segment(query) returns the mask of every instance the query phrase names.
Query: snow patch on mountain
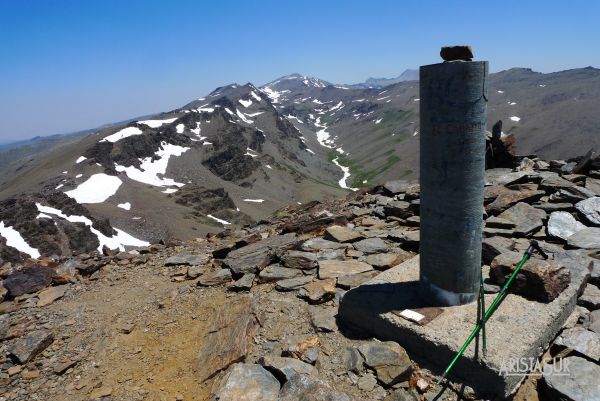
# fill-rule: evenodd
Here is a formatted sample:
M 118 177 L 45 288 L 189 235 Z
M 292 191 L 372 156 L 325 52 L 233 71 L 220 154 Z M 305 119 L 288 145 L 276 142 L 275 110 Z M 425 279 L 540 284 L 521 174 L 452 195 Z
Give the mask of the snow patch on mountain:
M 342 170 L 344 174 L 342 178 L 340 179 L 338 183 L 341 188 L 348 189 L 354 191 L 358 190 L 355 188 L 348 187 L 346 183 L 347 179 L 351 176 L 349 167 L 344 166 L 342 165 L 338 162 L 338 158 L 337 157 L 331 161 Z
M 253 122 L 253 120 L 251 120 L 244 115 L 244 113 L 240 112 L 239 109 L 236 108 L 236 113 L 239 118 L 244 122 L 248 124 L 252 124 Z
M 88 180 L 87 180 L 74 189 L 65 192 L 66 195 L 72 198 L 79 203 L 102 203 L 115 194 L 123 182 L 118 177 L 109 175 L 102 173 L 92 175 Z
M 131 136 L 140 135 L 143 133 L 142 130 L 137 127 L 127 127 L 119 131 L 106 137 L 99 142 L 110 142 L 114 143 L 120 140 Z
M 140 247 L 151 245 L 148 242 L 140 240 L 121 230 L 116 228 L 113 229 L 118 233 L 110 237 L 108 237 L 93 227 L 93 222 L 88 218 L 84 216 L 72 215 L 67 216 L 60 210 L 47 206 L 36 203 L 36 207 L 40 213 L 51 214 L 74 223 L 84 223 L 97 238 L 100 244 L 98 248 L 98 251 L 102 252 L 102 248 L 106 246 L 110 249 L 115 249 L 117 248 L 122 251 L 125 251 L 125 246 Z
M 41 255 L 37 249 L 30 246 L 21 235 L 19 232 L 12 227 L 8 226 L 5 226 L 4 222 L 0 220 L 0 236 L 5 238 L 6 242 L 6 245 L 12 247 L 16 249 L 20 252 L 27 254 L 33 258 L 39 258 Z
M 155 153 L 156 161 L 151 157 L 145 158 L 141 160 L 140 169 L 133 166 L 124 167 L 126 166 L 115 165 L 116 170 L 120 172 L 125 172 L 130 179 L 143 183 L 159 187 L 168 186 L 174 186 L 181 187 L 186 184 L 175 182 L 172 178 L 159 177 L 159 175 L 163 176 L 166 172 L 170 156 L 180 156 L 191 148 L 161 142 L 161 148 Z
M 151 128 L 157 128 L 165 124 L 169 124 L 173 122 L 179 118 L 177 117 L 173 118 L 160 120 L 146 120 L 136 122 L 139 124 L 143 124 L 148 126 Z
M 247 108 L 248 107 L 251 105 L 252 105 L 252 100 L 247 100 L 239 99 L 239 103 L 243 105 L 243 106 Z
M 212 214 L 208 214 L 207 217 L 216 221 L 224 225 L 230 225 L 231 223 L 224 220 L 223 220 L 211 215 Z
M 131 204 L 130 202 L 127 202 L 119 204 L 116 206 L 123 209 L 129 211 L 131 208 Z

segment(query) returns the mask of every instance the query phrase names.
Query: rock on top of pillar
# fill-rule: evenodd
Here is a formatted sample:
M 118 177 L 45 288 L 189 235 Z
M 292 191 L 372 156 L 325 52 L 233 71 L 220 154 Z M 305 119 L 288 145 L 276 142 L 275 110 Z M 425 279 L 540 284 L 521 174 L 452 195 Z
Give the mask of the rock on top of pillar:
M 462 45 L 460 46 L 449 46 L 441 48 L 440 55 L 444 61 L 448 62 L 455 61 L 472 61 L 473 55 L 472 49 L 470 46 Z

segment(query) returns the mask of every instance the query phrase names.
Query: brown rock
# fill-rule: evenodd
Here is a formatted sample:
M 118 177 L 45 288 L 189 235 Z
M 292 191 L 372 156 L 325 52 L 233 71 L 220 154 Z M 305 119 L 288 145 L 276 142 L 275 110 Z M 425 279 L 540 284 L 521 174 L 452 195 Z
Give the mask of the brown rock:
M 365 272 L 351 275 L 348 275 L 339 277 L 337 282 L 337 286 L 343 289 L 348 289 L 356 287 L 378 275 L 381 272 L 375 270 Z
M 319 263 L 319 278 L 323 279 L 334 278 L 347 275 L 351 275 L 373 270 L 372 266 L 363 262 L 351 260 L 321 260 Z
M 364 237 L 360 233 L 351 229 L 347 227 L 343 226 L 334 225 L 327 228 L 326 231 L 328 237 L 333 238 L 336 242 L 344 243 L 356 241 L 361 239 Z
M 570 270 L 557 262 L 531 258 L 525 264 L 507 291 L 521 295 L 528 299 L 543 302 L 550 302 L 556 298 L 569 284 L 571 280 Z M 490 276 L 495 283 L 503 285 L 523 256 L 516 252 L 506 252 L 495 257 L 490 266 Z
M 313 269 L 317 267 L 317 258 L 315 254 L 311 252 L 308 252 L 291 250 L 284 253 L 281 258 L 281 262 L 284 266 L 289 268 L 305 270 L 309 270 Z
M 366 259 L 366 263 L 372 266 L 378 270 L 385 270 L 397 265 L 410 257 L 408 252 L 404 252 L 404 255 L 400 255 L 395 253 L 381 253 L 368 255 Z
M 237 362 L 243 361 L 249 349 L 251 339 L 257 323 L 253 302 L 249 296 L 237 297 L 236 302 L 230 302 L 214 309 L 215 312 L 208 315 L 211 319 L 209 323 L 212 327 L 202 342 L 198 352 L 197 367 L 197 373 L 199 380 L 203 382 Z
M 331 299 L 335 296 L 335 288 L 336 282 L 335 278 L 331 278 L 327 279 L 321 280 L 316 280 L 305 285 L 301 288 L 299 292 L 299 296 L 305 299 L 310 303 L 316 304 L 325 302 Z
M 104 386 L 100 388 L 91 392 L 90 395 L 90 400 L 94 400 L 102 398 L 111 396 L 113 391 L 113 388 L 109 386 Z
M 295 358 L 310 364 L 314 365 L 318 359 L 320 340 L 317 336 L 303 338 L 297 337 L 290 338 L 282 351 L 283 356 Z
M 400 345 L 392 341 L 382 342 L 372 341 L 359 346 L 358 349 L 365 360 L 365 364 L 376 371 L 378 379 L 386 386 L 390 386 L 404 379 L 407 379 L 412 369 L 411 361 L 406 352 Z
M 493 214 L 498 214 L 519 202 L 526 202 L 530 203 L 539 199 L 546 194 L 544 191 L 532 190 L 512 190 L 502 186 L 498 195 L 492 203 L 488 204 L 485 208 L 488 213 Z
M 231 270 L 227 269 L 220 269 L 215 271 L 206 273 L 201 276 L 198 280 L 197 285 L 202 286 L 213 286 L 230 283 L 232 280 Z
M 47 288 L 41 291 L 38 295 L 39 300 L 37 304 L 38 307 L 42 307 L 51 304 L 56 300 L 63 297 L 69 285 L 65 285 L 57 286 Z

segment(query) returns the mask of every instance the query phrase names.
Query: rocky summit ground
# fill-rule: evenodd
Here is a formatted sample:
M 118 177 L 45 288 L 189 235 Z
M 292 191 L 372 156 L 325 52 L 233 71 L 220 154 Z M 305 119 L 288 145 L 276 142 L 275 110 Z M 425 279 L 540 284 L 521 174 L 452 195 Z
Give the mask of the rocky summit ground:
M 380 341 L 346 324 L 335 316 L 346 291 L 417 255 L 419 240 L 419 184 L 412 182 L 394 181 L 367 191 L 356 191 L 345 199 L 290 206 L 251 226 L 185 242 L 168 241 L 127 252 L 93 252 L 70 257 L 49 257 L 17 263 L 0 262 L 0 401 L 9 400 L 233 400 L 471 400 L 496 398 L 476 386 L 450 382 L 445 390 L 434 382 L 441 372 L 423 369 L 399 343 Z M 516 167 L 487 170 L 486 176 L 483 263 L 491 265 L 486 291 L 497 292 L 515 253 L 521 254 L 532 236 L 552 258 L 545 264 L 538 260 L 519 280 L 518 295 L 544 303 L 558 295 L 574 273 L 561 264 L 562 257 L 578 258 L 578 271 L 586 275 L 588 283 L 581 293 L 575 312 L 541 359 L 541 373 L 524 382 L 513 399 L 520 400 L 600 400 L 600 313 L 600 264 L 600 160 L 591 155 L 569 162 L 522 158 Z M 549 357 L 559 355 L 578 367 L 568 379 L 552 375 Z

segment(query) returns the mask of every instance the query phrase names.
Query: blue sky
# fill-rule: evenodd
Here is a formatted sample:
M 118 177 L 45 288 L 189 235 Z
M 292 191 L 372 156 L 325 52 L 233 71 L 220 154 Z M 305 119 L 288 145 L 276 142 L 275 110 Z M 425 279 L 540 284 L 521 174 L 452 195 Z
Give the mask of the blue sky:
M 226 84 L 251 82 L 260 85 L 287 73 L 298 72 L 338 83 L 356 83 L 371 77 L 394 77 L 406 69 L 439 61 L 439 47 L 449 44 L 471 44 L 477 59 L 490 61 L 492 72 L 518 66 L 546 72 L 589 66 L 600 67 L 600 25 L 597 21 L 600 10 L 600 2 L 518 1 L 356 1 L 352 0 L 288 1 L 221 1 L 1 0 L 0 15 L 0 143 L 34 136 L 76 131 L 141 115 L 173 109 Z

